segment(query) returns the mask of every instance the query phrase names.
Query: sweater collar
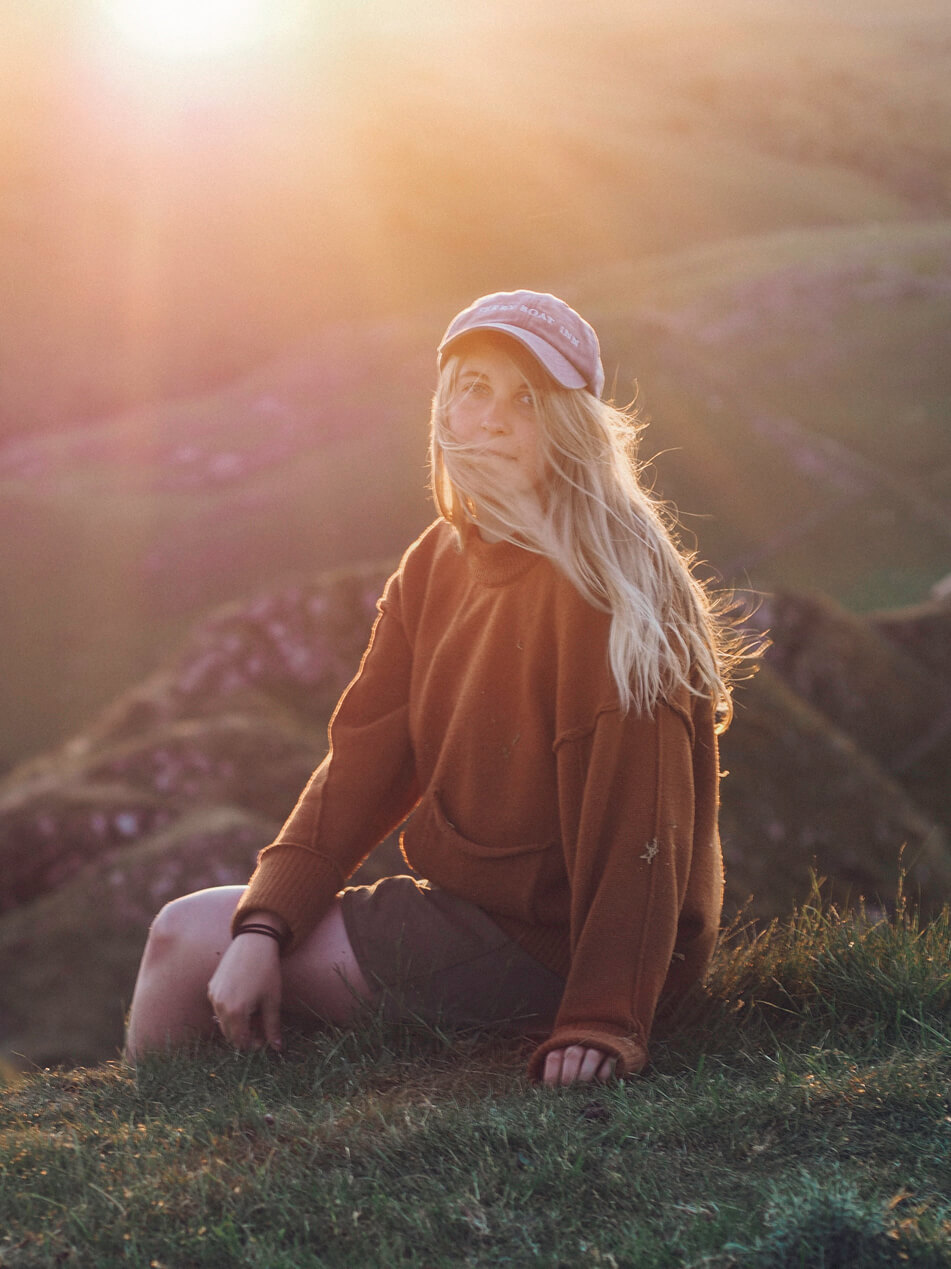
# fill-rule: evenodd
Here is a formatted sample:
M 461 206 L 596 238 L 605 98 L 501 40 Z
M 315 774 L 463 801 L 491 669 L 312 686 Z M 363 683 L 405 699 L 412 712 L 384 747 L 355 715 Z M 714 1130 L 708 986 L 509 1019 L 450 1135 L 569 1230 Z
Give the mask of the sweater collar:
M 501 586 L 517 579 L 537 564 L 541 557 L 537 554 L 508 541 L 488 542 L 483 539 L 474 524 L 465 524 L 462 533 L 463 553 L 470 576 L 476 583 L 487 586 Z

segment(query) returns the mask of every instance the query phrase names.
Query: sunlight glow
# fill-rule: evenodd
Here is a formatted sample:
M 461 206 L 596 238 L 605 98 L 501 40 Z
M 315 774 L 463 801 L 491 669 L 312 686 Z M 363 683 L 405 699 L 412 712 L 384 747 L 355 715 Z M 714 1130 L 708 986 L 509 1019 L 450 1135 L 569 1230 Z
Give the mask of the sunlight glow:
M 108 7 L 116 27 L 127 40 L 150 54 L 171 58 L 205 57 L 222 55 L 252 43 L 264 35 L 269 25 L 273 10 L 266 0 L 109 0 Z

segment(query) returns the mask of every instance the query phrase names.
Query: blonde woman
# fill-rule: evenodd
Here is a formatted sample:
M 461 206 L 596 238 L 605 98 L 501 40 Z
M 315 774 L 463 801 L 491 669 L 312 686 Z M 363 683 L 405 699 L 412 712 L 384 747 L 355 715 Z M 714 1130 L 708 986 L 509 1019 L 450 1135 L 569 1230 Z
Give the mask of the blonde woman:
M 431 429 L 432 485 L 439 518 L 409 549 L 385 589 L 368 649 L 329 726 L 329 749 L 275 842 L 264 850 L 248 886 L 205 890 L 168 904 L 152 925 L 133 1000 L 126 1045 L 129 1057 L 219 1030 L 236 1047 L 281 1046 L 281 1014 L 316 1016 L 344 1025 L 366 1006 L 459 1025 L 512 1028 L 536 1039 L 528 1076 L 551 1086 L 626 1076 L 644 1068 L 654 1011 L 662 994 L 681 992 L 702 976 L 714 945 L 722 902 L 722 863 L 717 831 L 717 728 L 729 718 L 729 635 L 640 479 L 633 451 L 637 428 L 632 418 L 601 400 L 605 380 L 596 333 L 568 304 L 549 294 L 522 291 L 484 296 L 454 318 L 440 346 Z M 372 887 L 346 887 L 346 881 L 373 847 L 403 821 L 402 849 L 416 876 L 387 877 Z

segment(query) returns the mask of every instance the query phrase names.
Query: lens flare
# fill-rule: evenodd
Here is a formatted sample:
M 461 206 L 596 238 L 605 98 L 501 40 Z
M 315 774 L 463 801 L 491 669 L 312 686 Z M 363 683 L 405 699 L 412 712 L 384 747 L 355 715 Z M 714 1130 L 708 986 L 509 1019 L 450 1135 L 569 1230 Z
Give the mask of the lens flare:
M 270 6 L 263 0 L 108 0 L 107 8 L 118 31 L 130 43 L 153 55 L 171 58 L 189 58 L 222 55 L 253 43 L 265 34 L 268 27 Z

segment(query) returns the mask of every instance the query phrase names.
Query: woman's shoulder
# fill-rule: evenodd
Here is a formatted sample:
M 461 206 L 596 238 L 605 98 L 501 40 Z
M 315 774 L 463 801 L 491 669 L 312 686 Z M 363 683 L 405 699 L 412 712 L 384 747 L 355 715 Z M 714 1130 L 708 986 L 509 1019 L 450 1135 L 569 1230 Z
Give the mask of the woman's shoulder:
M 454 532 L 448 523 L 441 518 L 432 522 L 404 551 L 398 567 L 389 579 L 380 602 L 380 608 L 391 608 L 406 596 L 411 596 L 425 589 L 434 570 L 440 567 L 451 566 L 451 561 L 458 561 L 459 551 Z
M 438 562 L 444 558 L 455 559 L 459 556 L 458 540 L 454 530 L 443 518 L 437 518 L 408 547 L 402 557 L 398 573 L 404 576 L 414 577 L 427 572 Z
M 443 519 L 437 519 L 428 525 L 405 549 L 401 555 L 399 565 L 391 577 L 391 582 L 410 570 L 425 568 L 434 556 L 453 543 L 453 530 Z

